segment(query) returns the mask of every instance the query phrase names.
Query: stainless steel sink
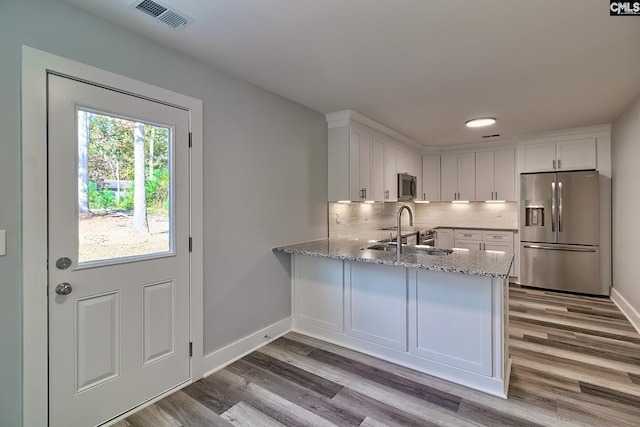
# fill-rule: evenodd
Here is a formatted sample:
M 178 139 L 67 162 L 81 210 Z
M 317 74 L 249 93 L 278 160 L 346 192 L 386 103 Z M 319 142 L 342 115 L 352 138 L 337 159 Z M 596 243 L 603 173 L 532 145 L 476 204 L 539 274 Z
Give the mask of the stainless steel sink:
M 438 248 L 424 245 L 403 245 L 402 250 L 403 254 L 414 254 L 435 255 L 439 256 L 448 255 L 454 251 L 451 249 Z M 397 245 L 388 243 L 380 243 L 367 247 L 367 249 L 376 250 L 380 250 L 388 252 L 397 253 Z

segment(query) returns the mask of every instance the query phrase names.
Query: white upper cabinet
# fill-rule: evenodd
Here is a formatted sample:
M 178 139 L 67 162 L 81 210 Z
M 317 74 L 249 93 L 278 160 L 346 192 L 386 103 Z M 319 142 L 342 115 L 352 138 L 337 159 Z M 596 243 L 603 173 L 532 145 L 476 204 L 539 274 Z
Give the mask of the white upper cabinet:
M 587 139 L 571 140 L 558 142 L 556 145 L 557 165 L 558 169 L 565 170 L 596 169 L 596 138 L 589 138 Z
M 362 131 L 353 125 L 350 130 L 350 138 L 349 142 L 350 150 L 350 190 L 348 200 L 368 200 L 372 193 L 371 182 L 372 135 Z
M 494 200 L 495 182 L 495 157 L 494 152 L 478 152 L 476 155 L 476 196 L 477 200 Z
M 426 155 L 422 157 L 422 190 L 418 195 L 418 200 L 433 201 L 441 201 L 440 192 L 441 173 L 440 162 L 440 156 L 428 156 Z
M 384 172 L 384 201 L 397 201 L 397 150 L 393 147 L 389 145 L 384 145 L 384 152 L 383 164 Z
M 346 200 L 357 201 L 371 200 L 384 201 L 384 144 L 376 132 L 363 126 L 352 124 L 335 128 L 329 129 L 328 153 L 329 157 L 328 194 L 330 201 Z
M 381 137 L 374 134 L 372 142 L 371 165 L 371 194 L 367 196 L 368 200 L 380 201 L 385 200 L 385 186 L 384 179 L 385 181 L 384 168 L 384 145 Z
M 494 200 L 501 200 L 510 201 L 515 200 L 515 161 L 514 150 L 509 149 L 497 151 L 481 152 L 476 153 L 476 189 L 475 200 L 481 201 Z
M 522 172 L 535 172 L 565 170 L 573 170 L 596 169 L 596 138 L 579 139 L 523 145 L 522 148 Z
M 475 200 L 475 153 L 467 153 L 463 154 L 453 154 L 441 156 L 441 201 L 466 200 Z
M 408 148 L 404 149 L 405 144 L 390 136 L 394 132 L 352 111 L 327 114 L 328 125 L 328 201 L 397 201 L 397 173 L 402 172 L 417 176 L 419 186 L 422 174 L 421 156 Z M 362 121 L 371 125 L 362 124 Z M 350 118 L 355 116 L 358 120 Z

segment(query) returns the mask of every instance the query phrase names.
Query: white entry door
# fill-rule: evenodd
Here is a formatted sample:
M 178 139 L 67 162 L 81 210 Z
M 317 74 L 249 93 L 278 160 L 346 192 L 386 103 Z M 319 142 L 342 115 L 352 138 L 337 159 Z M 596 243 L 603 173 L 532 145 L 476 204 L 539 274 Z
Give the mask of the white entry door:
M 187 381 L 190 377 L 189 340 L 189 113 L 184 110 L 64 77 L 49 74 L 48 97 L 49 339 L 49 421 L 51 426 L 90 426 L 99 425 L 148 400 Z

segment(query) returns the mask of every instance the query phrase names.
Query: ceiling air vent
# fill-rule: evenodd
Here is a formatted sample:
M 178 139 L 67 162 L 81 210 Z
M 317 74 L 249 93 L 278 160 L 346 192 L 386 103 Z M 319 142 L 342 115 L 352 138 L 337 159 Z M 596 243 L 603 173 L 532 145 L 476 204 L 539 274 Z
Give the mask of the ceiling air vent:
M 160 21 L 176 30 L 181 29 L 191 22 L 190 18 L 176 10 L 152 0 L 142 0 L 144 1 L 133 3 L 135 4 L 135 8 Z

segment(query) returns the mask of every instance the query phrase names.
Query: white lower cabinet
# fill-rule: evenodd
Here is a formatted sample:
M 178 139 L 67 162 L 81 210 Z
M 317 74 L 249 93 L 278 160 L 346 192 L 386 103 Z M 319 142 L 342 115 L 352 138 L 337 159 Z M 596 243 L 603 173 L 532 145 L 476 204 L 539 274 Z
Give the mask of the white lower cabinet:
M 406 351 L 407 347 L 406 321 L 407 315 L 407 306 L 406 302 L 407 286 L 406 269 L 398 267 L 360 263 L 345 263 L 345 331 L 347 335 L 372 343 L 398 350 Z
M 359 351 L 501 397 L 506 397 L 509 368 L 507 337 L 508 305 L 507 281 L 503 279 L 361 262 L 352 262 L 313 256 L 293 255 L 292 267 L 293 307 L 293 330 Z
M 461 275 L 453 275 L 448 273 L 417 270 L 417 280 L 409 285 L 409 334 L 410 338 L 409 351 L 413 354 L 448 365 L 485 375 L 491 375 L 493 367 L 492 348 L 492 283 L 490 278 L 479 279 L 473 276 Z
M 453 234 L 454 230 L 452 229 L 438 228 L 436 231 L 436 239 L 435 246 L 439 248 L 454 248 L 454 238 Z
M 292 274 L 293 296 L 293 307 L 294 321 L 298 327 L 307 328 L 314 331 L 319 330 L 343 333 L 343 261 L 329 258 L 302 256 L 293 256 Z

